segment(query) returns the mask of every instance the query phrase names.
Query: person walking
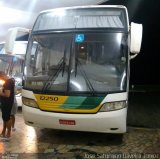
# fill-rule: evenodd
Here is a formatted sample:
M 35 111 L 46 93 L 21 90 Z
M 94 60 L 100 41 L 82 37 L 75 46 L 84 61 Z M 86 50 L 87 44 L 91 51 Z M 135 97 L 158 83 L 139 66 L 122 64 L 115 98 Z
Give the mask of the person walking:
M 8 76 L 2 71 L 0 71 L 0 79 L 4 81 L 3 87 L 2 88 L 0 92 L 1 106 L 2 113 L 3 125 L 3 129 L 1 133 L 1 136 L 7 139 L 10 139 L 11 135 L 11 127 L 12 123 L 11 116 L 11 112 L 14 101 L 14 96 L 15 82 L 13 78 L 11 78 Z

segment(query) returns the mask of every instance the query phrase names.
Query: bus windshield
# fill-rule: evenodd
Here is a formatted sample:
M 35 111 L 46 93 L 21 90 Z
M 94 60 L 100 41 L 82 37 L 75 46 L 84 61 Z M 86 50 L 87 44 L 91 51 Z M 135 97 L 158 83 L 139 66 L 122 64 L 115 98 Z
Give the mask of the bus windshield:
M 32 35 L 27 52 L 24 75 L 25 75 L 25 80 L 24 87 L 27 89 L 40 91 L 45 92 L 53 92 L 51 93 L 59 92 L 71 94 L 72 93 L 90 94 L 94 94 L 110 92 L 115 92 L 126 91 L 126 77 L 127 61 L 128 55 L 127 40 L 127 36 L 123 33 L 96 33 L 82 32 L 80 33 L 65 33 L 36 34 Z

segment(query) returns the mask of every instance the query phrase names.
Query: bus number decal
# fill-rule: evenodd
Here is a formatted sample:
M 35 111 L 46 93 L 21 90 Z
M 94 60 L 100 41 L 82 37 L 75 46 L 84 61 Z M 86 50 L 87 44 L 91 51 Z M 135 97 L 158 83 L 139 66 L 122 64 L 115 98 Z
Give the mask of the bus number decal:
M 46 96 L 40 96 L 40 100 L 51 101 L 58 101 L 58 97 Z

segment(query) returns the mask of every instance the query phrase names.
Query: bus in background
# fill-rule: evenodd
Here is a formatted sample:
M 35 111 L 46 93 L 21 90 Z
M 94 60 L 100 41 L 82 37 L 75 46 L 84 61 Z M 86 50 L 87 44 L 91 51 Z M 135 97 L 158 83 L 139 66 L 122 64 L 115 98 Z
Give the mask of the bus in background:
M 5 50 L 4 46 L 5 44 L 6 43 L 2 42 L 0 44 L 0 54 L 5 54 Z
M 16 53 L 14 54 L 6 54 L 5 51 L 2 50 L 0 53 L 0 71 L 3 71 L 11 77 L 13 77 L 15 79 L 16 93 L 16 99 L 18 107 L 22 107 L 21 90 L 22 92 L 22 76 L 23 72 L 24 58 L 26 50 L 27 44 L 29 42 L 25 41 L 17 41 L 19 42 L 15 42 L 15 49 Z M 4 44 L 5 46 L 5 43 Z
M 59 8 L 45 11 L 40 13 L 31 32 L 26 53 L 24 68 L 24 79 L 22 92 L 23 112 L 25 123 L 29 125 L 48 128 L 67 130 L 96 132 L 107 133 L 126 133 L 126 126 L 129 85 L 129 79 L 130 59 L 138 55 L 140 51 L 142 36 L 142 25 L 134 23 L 129 24 L 127 9 L 123 6 L 118 6 L 96 5 L 94 6 L 84 6 L 63 8 Z M 16 36 L 8 36 L 8 38 L 13 40 Z
M 22 107 L 21 90 L 22 92 L 22 78 L 24 62 L 25 52 L 26 54 L 26 49 L 28 41 L 28 36 L 29 34 L 25 32 L 23 36 L 21 33 L 21 35 L 17 37 L 16 41 L 14 43 L 14 48 L 12 52 L 8 54 L 8 53 L 5 52 L 5 42 L 0 43 L 0 71 L 4 71 L 6 74 L 15 79 L 16 93 L 16 99 L 18 107 Z M 9 30 L 15 30 L 18 28 L 12 28 Z M 24 41 L 19 41 L 19 40 L 23 40 Z

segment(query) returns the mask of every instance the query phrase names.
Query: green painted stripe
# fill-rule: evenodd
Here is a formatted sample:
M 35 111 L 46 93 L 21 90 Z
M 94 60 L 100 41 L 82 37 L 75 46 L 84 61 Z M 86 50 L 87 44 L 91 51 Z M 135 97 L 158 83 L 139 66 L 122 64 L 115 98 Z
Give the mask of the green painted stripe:
M 65 102 L 61 107 L 62 108 L 66 108 L 71 109 L 69 108 L 73 109 L 74 108 L 75 109 L 81 105 L 86 98 L 86 97 L 71 96 L 70 96 L 69 96 L 67 100 Z
M 74 96 L 70 96 L 61 107 L 61 108 L 74 109 L 93 109 L 97 107 L 105 97 L 82 97 Z
M 104 98 L 105 97 L 90 97 L 86 98 L 86 99 L 81 105 L 79 108 L 82 109 L 93 109 L 97 107 L 98 105 L 99 107 L 99 105 Z

